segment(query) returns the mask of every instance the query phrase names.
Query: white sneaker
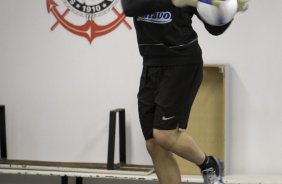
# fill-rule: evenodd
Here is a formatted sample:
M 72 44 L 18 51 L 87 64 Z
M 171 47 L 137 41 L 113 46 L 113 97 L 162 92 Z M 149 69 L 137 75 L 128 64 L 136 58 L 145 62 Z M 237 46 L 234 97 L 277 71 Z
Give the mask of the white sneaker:
M 204 180 L 204 184 L 223 184 L 222 177 L 223 171 L 224 169 L 223 162 L 216 158 L 217 157 L 209 156 L 209 158 L 214 160 L 215 161 L 217 165 L 216 168 L 214 168 L 212 167 L 201 171 Z

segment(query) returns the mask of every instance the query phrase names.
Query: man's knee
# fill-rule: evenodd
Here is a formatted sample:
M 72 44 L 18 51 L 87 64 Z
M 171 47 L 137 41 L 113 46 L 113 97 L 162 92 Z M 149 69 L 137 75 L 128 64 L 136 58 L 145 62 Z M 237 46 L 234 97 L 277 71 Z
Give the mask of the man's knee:
M 153 134 L 153 135 L 155 139 L 157 144 L 158 144 L 162 147 L 168 150 L 170 150 L 173 145 L 174 145 L 176 140 L 177 140 L 177 131 L 179 130 L 175 129 L 177 130 L 162 130 L 154 129 Z
M 160 145 L 158 144 L 154 138 L 147 140 L 146 143 L 146 147 L 148 152 L 152 157 L 158 153 L 160 149 Z

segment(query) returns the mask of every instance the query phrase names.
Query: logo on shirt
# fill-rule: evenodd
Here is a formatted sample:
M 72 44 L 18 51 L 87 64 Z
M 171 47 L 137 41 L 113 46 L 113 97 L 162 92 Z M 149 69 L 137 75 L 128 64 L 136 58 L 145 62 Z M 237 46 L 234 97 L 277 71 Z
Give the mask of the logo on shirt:
M 68 31 L 78 36 L 84 37 L 91 43 L 95 38 L 103 36 L 115 30 L 119 25 L 124 24 L 129 30 L 131 27 L 127 21 L 125 16 L 123 12 L 118 10 L 116 7 L 118 0 L 46 0 L 47 8 L 48 13 L 53 15 L 55 17 L 56 21 L 51 28 L 52 31 L 56 29 L 59 25 Z
M 172 17 L 171 12 L 156 12 L 152 14 L 142 15 L 144 16 L 139 16 L 137 19 L 137 21 L 141 21 L 153 23 L 158 24 L 166 24 L 171 22 L 172 21 Z

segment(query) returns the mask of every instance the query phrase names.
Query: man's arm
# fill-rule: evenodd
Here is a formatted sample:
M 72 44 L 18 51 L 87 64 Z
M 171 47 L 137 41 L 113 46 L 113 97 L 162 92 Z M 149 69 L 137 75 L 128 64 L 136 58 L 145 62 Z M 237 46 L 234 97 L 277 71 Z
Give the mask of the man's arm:
M 207 31 L 211 34 L 217 36 L 222 34 L 226 31 L 229 26 L 230 26 L 231 22 L 228 23 L 224 25 L 220 26 L 213 26 L 208 24 L 204 22 L 204 25 Z
M 221 26 L 215 26 L 207 24 L 206 22 L 202 20 L 197 11 L 196 10 L 196 14 L 199 19 L 203 22 L 206 29 L 209 33 L 216 36 L 219 35 L 223 34 L 227 29 L 229 27 L 233 20 L 226 24 Z M 238 12 L 243 12 L 247 10 L 248 8 L 248 4 L 249 0 L 237 0 L 238 6 Z M 222 3 L 222 0 L 199 0 L 202 1 L 210 1 L 216 6 L 220 6 L 220 3 Z
M 204 20 L 202 20 L 202 19 L 198 13 L 196 9 L 195 8 L 195 13 L 197 16 L 201 21 L 202 22 L 203 22 L 204 25 L 206 30 L 211 34 L 217 36 L 223 34 L 225 32 L 232 22 L 232 21 L 224 25 L 219 26 L 215 26 L 207 24 Z

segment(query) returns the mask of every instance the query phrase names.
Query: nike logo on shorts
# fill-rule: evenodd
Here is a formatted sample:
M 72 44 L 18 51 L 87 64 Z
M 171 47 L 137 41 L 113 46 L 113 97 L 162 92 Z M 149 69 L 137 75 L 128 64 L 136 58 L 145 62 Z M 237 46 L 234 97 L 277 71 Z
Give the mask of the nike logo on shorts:
M 169 117 L 162 116 L 162 120 L 166 121 L 167 120 L 173 119 L 175 116 Z

